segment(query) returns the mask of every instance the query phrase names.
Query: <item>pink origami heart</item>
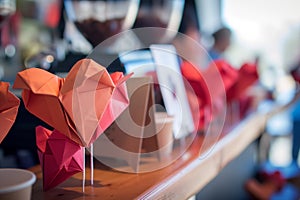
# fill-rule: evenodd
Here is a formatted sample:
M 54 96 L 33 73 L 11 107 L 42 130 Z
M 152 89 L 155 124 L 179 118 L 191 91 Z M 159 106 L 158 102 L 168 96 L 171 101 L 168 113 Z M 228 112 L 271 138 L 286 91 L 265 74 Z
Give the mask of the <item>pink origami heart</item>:
M 52 132 L 49 130 L 39 125 L 36 129 L 36 141 L 38 149 L 38 153 L 40 162 L 42 168 L 43 176 L 43 186 L 44 190 L 48 190 L 58 185 L 66 180 L 73 175 L 79 172 L 83 172 L 83 147 L 82 147 L 67 137 L 56 130 Z
M 69 73 L 60 92 L 59 98 L 66 112 L 75 125 L 77 133 L 81 140 L 83 146 L 90 146 L 115 120 L 129 105 L 129 101 L 125 81 L 132 76 L 131 74 L 124 77 L 122 73 L 118 72 L 109 75 L 106 69 L 91 59 L 84 59 L 77 62 Z

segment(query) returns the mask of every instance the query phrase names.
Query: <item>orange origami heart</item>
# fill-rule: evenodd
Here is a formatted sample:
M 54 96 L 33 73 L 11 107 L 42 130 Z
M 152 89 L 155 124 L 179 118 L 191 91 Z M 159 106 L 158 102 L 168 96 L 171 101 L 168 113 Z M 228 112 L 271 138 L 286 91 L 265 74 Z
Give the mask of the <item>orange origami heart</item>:
M 82 59 L 75 64 L 65 79 L 56 76 L 46 71 L 35 68 L 28 69 L 18 73 L 14 86 L 14 88 L 23 89 L 22 97 L 26 108 L 33 114 L 47 123 L 54 128 L 82 146 L 88 146 L 95 141 L 100 134 L 125 110 L 129 103 L 125 82 L 131 75 L 124 77 L 119 73 L 109 75 L 105 67 L 102 66 L 90 59 Z
M 0 82 L 0 131 L 0 143 L 2 142 L 6 135 L 7 135 L 15 120 L 17 115 L 19 104 L 20 106 L 20 100 L 12 93 L 8 90 L 9 86 L 9 84 L 5 82 Z

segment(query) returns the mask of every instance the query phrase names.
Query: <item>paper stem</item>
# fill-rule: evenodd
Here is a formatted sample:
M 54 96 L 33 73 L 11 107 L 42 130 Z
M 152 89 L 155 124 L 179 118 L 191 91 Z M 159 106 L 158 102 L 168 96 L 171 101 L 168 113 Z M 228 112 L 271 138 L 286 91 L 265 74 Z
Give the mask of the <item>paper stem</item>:
M 91 185 L 93 185 L 94 180 L 93 182 L 94 176 L 94 169 L 93 154 L 93 144 L 91 144 L 90 155 L 90 163 L 91 173 L 90 171 L 91 175 Z
M 84 194 L 85 190 L 85 181 L 86 177 L 85 166 L 85 147 L 83 147 L 83 174 L 82 187 L 82 191 Z

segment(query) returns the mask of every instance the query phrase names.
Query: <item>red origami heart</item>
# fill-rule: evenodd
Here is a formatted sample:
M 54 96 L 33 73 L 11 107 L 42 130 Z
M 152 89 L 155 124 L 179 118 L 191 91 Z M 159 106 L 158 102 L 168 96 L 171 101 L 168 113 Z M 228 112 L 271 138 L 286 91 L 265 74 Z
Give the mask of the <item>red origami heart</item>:
M 246 63 L 242 65 L 238 72 L 238 79 L 236 80 L 236 84 L 228 91 L 227 95 L 227 99 L 230 101 L 234 99 L 244 98 L 243 97 L 248 88 L 255 83 L 258 79 L 257 65 L 254 63 Z
M 42 168 L 43 176 L 43 186 L 44 190 L 48 190 L 58 185 L 66 180 L 73 175 L 79 172 L 83 172 L 83 147 L 73 141 L 63 134 L 55 130 L 53 132 L 39 125 L 36 129 L 36 141 L 38 149 L 38 153 L 40 162 Z

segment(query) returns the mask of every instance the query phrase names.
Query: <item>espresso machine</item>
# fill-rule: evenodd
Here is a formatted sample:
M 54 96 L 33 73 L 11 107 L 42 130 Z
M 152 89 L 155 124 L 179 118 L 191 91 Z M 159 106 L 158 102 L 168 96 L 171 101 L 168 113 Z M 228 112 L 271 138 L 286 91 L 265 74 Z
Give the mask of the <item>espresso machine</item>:
M 66 23 L 70 23 L 75 27 L 74 32 L 79 32 L 84 37 L 80 38 L 87 41 L 91 47 L 90 50 L 82 54 L 69 51 L 69 53 L 76 56 L 70 56 L 71 63 L 66 59 L 59 63 L 51 69 L 54 72 L 67 72 L 74 61 L 86 56 L 92 58 L 104 66 L 108 67 L 108 72 L 113 72 L 117 71 L 126 72 L 124 65 L 119 58 L 121 53 L 129 51 L 147 49 L 152 44 L 165 44 L 170 43 L 175 36 L 180 24 L 185 0 L 119 0 L 64 0 L 64 6 Z M 153 29 L 146 29 L 153 26 Z M 75 44 L 78 40 L 72 41 Z M 132 58 L 133 62 L 137 58 Z

